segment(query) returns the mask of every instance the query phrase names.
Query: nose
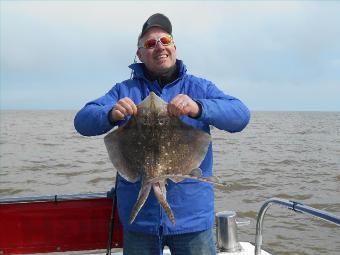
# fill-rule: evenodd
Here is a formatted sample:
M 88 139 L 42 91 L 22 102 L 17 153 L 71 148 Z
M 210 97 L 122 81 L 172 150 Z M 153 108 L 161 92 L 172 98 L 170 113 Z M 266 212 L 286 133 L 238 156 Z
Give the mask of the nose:
M 158 49 L 156 48 L 162 49 L 166 48 L 165 47 L 160 41 L 159 39 L 156 43 L 155 48 Z

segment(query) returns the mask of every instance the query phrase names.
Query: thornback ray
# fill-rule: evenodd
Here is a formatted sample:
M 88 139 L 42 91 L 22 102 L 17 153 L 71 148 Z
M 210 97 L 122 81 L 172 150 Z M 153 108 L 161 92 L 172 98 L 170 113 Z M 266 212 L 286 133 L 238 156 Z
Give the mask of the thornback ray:
M 128 122 L 104 137 L 104 141 L 111 161 L 121 176 L 129 182 L 134 182 L 141 180 L 142 185 L 136 202 L 132 210 L 129 222 L 133 222 L 146 201 L 151 189 L 152 188 L 157 199 L 163 208 L 171 222 L 175 225 L 175 217 L 166 199 L 166 190 L 165 185 L 168 178 L 177 182 L 190 177 L 202 181 L 213 182 L 205 177 L 192 176 L 191 173 L 200 166 L 207 152 L 211 139 L 209 134 L 182 122 L 178 117 L 170 116 L 167 110 L 167 103 L 152 91 L 141 103 L 137 105 L 137 114 L 132 116 Z

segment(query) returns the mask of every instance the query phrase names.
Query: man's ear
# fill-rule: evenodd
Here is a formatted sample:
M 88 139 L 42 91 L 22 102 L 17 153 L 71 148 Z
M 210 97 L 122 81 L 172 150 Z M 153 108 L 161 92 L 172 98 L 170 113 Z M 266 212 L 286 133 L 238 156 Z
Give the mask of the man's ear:
M 136 54 L 141 62 L 143 62 L 142 57 L 141 51 L 139 48 L 136 53 Z

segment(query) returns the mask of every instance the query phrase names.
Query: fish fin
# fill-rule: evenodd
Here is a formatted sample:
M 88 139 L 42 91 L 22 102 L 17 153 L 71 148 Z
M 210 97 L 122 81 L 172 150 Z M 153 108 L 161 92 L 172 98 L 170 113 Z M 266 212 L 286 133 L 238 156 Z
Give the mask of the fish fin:
M 196 180 L 212 184 L 217 188 L 221 190 L 226 190 L 228 189 L 230 185 L 225 182 L 221 182 L 217 177 L 211 176 L 197 176 L 187 175 L 183 175 L 182 178 L 185 179 L 185 178 L 189 179 Z
M 169 179 L 174 182 L 177 183 L 184 180 L 185 178 L 186 177 L 176 176 L 172 176 L 174 177 L 170 177 Z
M 204 182 L 212 184 L 217 188 L 221 190 L 226 190 L 228 189 L 230 185 L 225 182 L 221 182 L 217 177 L 211 176 L 207 176 L 209 177 L 197 177 L 193 178 L 192 176 L 192 179 L 195 179 Z
M 157 199 L 165 211 L 170 221 L 171 221 L 174 226 L 175 224 L 175 218 L 173 213 L 166 199 L 166 190 L 164 182 L 157 182 L 159 183 L 155 183 L 152 185 L 154 192 L 154 193 Z
M 142 186 L 139 193 L 137 200 L 131 212 L 131 214 L 129 220 L 129 224 L 131 224 L 135 219 L 138 213 L 144 204 L 150 192 L 151 188 L 151 184 L 146 184 L 143 182 L 142 181 Z
M 220 179 L 216 177 L 212 176 L 201 176 L 183 175 L 177 174 L 173 175 L 169 174 L 167 175 L 163 175 L 160 177 L 156 177 L 147 181 L 148 184 L 155 184 L 159 182 L 165 178 L 167 178 L 171 180 L 176 183 L 185 179 L 188 179 L 200 181 L 212 184 L 217 188 L 224 191 L 228 190 L 228 189 L 230 185 L 225 182 L 220 181 Z
M 202 170 L 200 168 L 196 168 L 192 170 L 189 175 L 192 176 L 197 177 L 201 177 L 202 175 Z

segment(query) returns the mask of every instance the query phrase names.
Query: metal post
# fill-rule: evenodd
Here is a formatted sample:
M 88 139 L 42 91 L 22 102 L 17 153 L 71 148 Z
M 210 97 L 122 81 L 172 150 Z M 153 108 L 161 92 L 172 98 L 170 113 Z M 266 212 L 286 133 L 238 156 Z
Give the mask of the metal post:
M 219 250 L 229 252 L 236 252 L 241 250 L 241 246 L 238 242 L 237 234 L 236 213 L 233 211 L 225 211 L 221 212 L 216 213 L 216 232 L 217 246 Z
M 112 243 L 114 228 L 114 223 L 117 204 L 117 198 L 116 194 L 118 182 L 118 172 L 116 173 L 115 186 L 113 192 L 113 200 L 112 209 L 111 213 L 109 230 L 108 234 L 108 238 L 106 255 L 111 255 Z

